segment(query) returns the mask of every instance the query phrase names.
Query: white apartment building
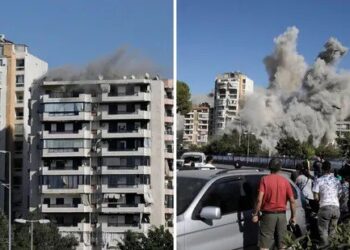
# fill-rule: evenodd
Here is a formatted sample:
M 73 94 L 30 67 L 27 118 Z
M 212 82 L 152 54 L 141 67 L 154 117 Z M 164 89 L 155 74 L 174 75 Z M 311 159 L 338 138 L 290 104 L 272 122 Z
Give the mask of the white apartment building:
M 28 122 L 29 116 L 28 101 L 30 97 L 30 88 L 34 81 L 44 75 L 48 69 L 47 63 L 29 53 L 27 45 L 21 44 L 16 44 L 6 39 L 4 35 L 0 35 L 0 112 L 0 127 L 1 131 L 0 140 L 0 150 L 10 151 L 12 156 L 12 210 L 14 218 L 25 215 L 28 210 L 28 198 L 29 194 L 27 186 L 29 185 L 28 180 L 29 160 L 28 147 L 28 137 L 30 129 Z M 0 161 L 2 166 L 0 176 L 6 177 L 6 182 L 8 182 L 8 159 L 5 160 L 4 154 L 0 154 Z M 7 197 L 4 197 L 4 191 L 2 188 L 0 192 L 1 205 L 5 205 L 5 211 L 7 206 Z
M 63 235 L 74 234 L 80 242 L 78 249 L 114 249 L 127 230 L 146 233 L 151 225 L 165 225 L 172 228 L 173 212 L 173 192 L 172 188 L 173 166 L 173 81 L 167 80 L 134 79 L 113 80 L 44 81 L 32 89 L 32 113 L 30 189 L 30 209 L 42 211 L 43 215 L 59 226 L 59 230 Z
M 214 134 L 222 134 L 230 123 L 232 123 L 239 113 L 240 108 L 244 101 L 244 97 L 254 92 L 254 82 L 245 75 L 239 72 L 229 72 L 218 75 L 215 81 L 214 111 L 213 118 L 213 124 Z
M 184 118 L 184 126 L 183 139 L 184 147 L 187 148 L 191 145 L 200 145 L 198 146 L 204 145 L 208 143 L 209 130 L 210 124 L 210 107 L 208 103 L 204 103 L 198 106 L 193 106 L 192 111 L 186 114 Z

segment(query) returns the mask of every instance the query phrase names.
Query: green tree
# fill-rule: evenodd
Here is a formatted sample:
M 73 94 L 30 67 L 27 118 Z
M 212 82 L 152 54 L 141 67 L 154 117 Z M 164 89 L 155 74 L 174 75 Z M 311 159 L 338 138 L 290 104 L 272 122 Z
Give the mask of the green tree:
M 315 149 L 312 144 L 311 144 L 308 142 L 304 142 L 300 145 L 301 149 L 301 152 L 303 157 L 309 160 L 315 155 Z
M 148 250 L 164 250 L 173 249 L 173 237 L 169 230 L 165 229 L 163 225 L 159 227 L 155 227 L 151 228 L 148 232 L 147 237 L 144 237 L 143 240 L 142 245 L 143 243 L 143 249 Z
M 143 249 L 142 244 L 142 240 L 144 236 L 141 234 L 128 230 L 125 234 L 125 236 L 123 240 L 123 242 L 119 242 L 118 244 L 118 248 L 121 250 L 141 250 Z
M 121 250 L 164 250 L 173 249 L 173 237 L 169 230 L 165 229 L 163 225 L 159 227 L 153 227 L 149 229 L 147 235 L 142 234 L 130 231 L 127 231 L 123 240 L 123 242 L 118 243 L 118 248 Z
M 8 221 L 5 215 L 0 210 L 0 250 L 4 250 L 8 249 Z
M 287 137 L 289 136 L 281 138 L 281 139 L 277 142 L 276 149 L 280 155 L 286 155 L 284 156 L 294 157 L 294 158 L 303 156 L 302 148 L 301 147 L 301 143 L 297 140 L 292 137 Z
M 192 106 L 191 99 L 191 95 L 189 86 L 185 82 L 179 81 L 177 81 L 177 113 L 181 113 L 179 114 L 184 115 L 187 113 L 191 111 Z
M 76 246 L 78 246 L 78 240 L 73 236 L 61 236 L 57 227 L 54 223 L 45 224 L 35 223 L 34 226 L 33 237 L 34 249 L 57 250 L 71 250 L 76 249 Z M 14 226 L 14 236 L 15 240 L 13 243 L 13 249 L 15 250 L 30 249 L 30 223 L 22 224 L 17 224 L 17 222 Z M 38 220 L 36 219 L 41 219 L 41 215 L 37 213 L 29 214 L 29 219 Z
M 320 144 L 315 150 L 315 154 L 319 156 L 323 156 L 325 158 L 336 158 L 341 157 L 341 149 L 336 146 L 329 144 L 328 145 Z
M 345 157 L 349 159 L 350 159 L 350 132 L 346 132 L 348 133 L 341 133 L 343 134 L 336 139 L 336 140 L 339 147 L 341 151 L 341 154 Z

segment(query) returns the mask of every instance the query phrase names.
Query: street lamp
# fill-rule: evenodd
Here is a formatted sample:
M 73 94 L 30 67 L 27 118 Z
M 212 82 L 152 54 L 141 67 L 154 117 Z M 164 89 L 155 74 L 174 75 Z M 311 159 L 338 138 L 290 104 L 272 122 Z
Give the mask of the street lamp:
M 245 131 L 244 134 L 247 135 L 247 159 L 248 161 L 250 146 L 249 141 L 250 143 L 249 138 L 250 140 L 250 135 L 252 135 L 256 134 L 248 131 Z
M 33 237 L 34 223 L 46 224 L 50 223 L 50 220 L 46 219 L 32 220 L 19 219 L 15 219 L 14 221 L 21 224 L 31 223 L 31 250 L 33 250 Z
M 7 153 L 9 155 L 8 162 L 9 181 L 8 184 L 4 183 L 2 183 L 3 186 L 7 188 L 9 192 L 8 217 L 8 242 L 8 250 L 11 250 L 12 248 L 12 234 L 11 217 L 11 213 L 12 207 L 11 209 L 12 197 L 12 186 L 11 181 L 12 177 L 11 158 L 11 153 L 10 151 L 0 150 L 0 154 L 1 153 L 6 155 Z

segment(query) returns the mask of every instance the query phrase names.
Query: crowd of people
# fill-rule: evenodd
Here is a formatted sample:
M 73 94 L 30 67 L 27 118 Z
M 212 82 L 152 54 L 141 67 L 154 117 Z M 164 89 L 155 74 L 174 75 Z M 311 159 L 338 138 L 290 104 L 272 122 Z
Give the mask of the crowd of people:
M 314 232 L 318 241 L 318 246 L 322 249 L 326 249 L 329 244 L 329 240 L 335 232 L 339 222 L 348 216 L 349 210 L 349 192 L 350 170 L 350 160 L 339 170 L 333 169 L 330 162 L 317 157 L 311 168 L 308 161 L 301 162 L 296 166 L 296 171 L 291 174 L 291 178 L 299 188 L 302 194 L 302 202 L 305 210 L 306 220 L 309 225 L 314 225 L 309 229 Z M 281 161 L 277 159 L 272 159 L 269 164 L 271 174 L 262 178 L 260 182 L 258 196 L 252 221 L 256 223 L 259 222 L 259 246 L 261 250 L 268 249 L 275 240 L 279 249 L 284 249 L 283 237 L 286 233 L 287 224 L 294 225 L 296 213 L 294 196 L 289 181 L 283 176 L 278 174 L 282 166 Z M 286 217 L 286 207 L 288 202 L 290 203 L 291 217 L 288 224 Z

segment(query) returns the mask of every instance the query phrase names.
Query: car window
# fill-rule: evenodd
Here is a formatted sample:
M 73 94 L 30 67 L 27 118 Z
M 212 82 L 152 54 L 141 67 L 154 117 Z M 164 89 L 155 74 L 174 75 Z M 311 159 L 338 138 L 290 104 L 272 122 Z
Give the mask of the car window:
M 177 177 L 177 215 L 179 215 L 185 212 L 188 207 L 192 202 L 202 188 L 207 182 L 208 181 L 204 179 L 185 177 Z
M 183 158 L 185 162 L 186 163 L 193 162 L 197 163 L 201 163 L 203 160 L 201 156 L 184 156 Z
M 258 191 L 261 178 L 265 175 L 248 175 L 246 176 L 245 177 L 245 181 L 252 191 L 253 204 L 254 204 L 258 194 Z M 293 185 L 291 184 L 292 189 L 294 196 L 295 200 L 296 199 L 298 198 L 298 194 L 297 191 Z
M 238 212 L 236 211 L 244 211 L 248 209 L 251 205 L 247 196 L 249 196 L 249 190 L 247 193 L 243 188 L 242 183 L 240 178 L 234 177 L 236 178 L 227 178 L 218 181 L 213 184 L 208 190 L 199 202 L 194 210 L 193 219 L 200 219 L 199 216 L 200 212 L 203 207 L 210 206 L 220 207 L 222 215 Z

